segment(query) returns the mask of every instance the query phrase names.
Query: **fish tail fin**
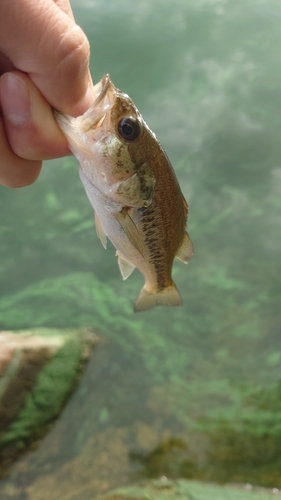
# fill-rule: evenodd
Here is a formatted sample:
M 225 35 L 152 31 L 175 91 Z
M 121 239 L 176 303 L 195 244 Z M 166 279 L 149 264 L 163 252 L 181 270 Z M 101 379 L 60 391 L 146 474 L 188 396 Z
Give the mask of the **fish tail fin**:
M 159 305 L 170 306 L 178 306 L 182 305 L 182 299 L 176 286 L 173 282 L 170 286 L 160 291 L 156 290 L 149 291 L 145 284 L 141 291 L 139 295 L 135 302 L 134 307 L 134 311 L 138 312 L 147 310 Z

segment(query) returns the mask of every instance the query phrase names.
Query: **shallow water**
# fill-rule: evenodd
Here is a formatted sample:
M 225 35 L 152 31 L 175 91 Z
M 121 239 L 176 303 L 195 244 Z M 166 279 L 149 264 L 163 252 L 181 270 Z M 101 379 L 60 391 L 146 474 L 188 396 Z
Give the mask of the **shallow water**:
M 61 327 L 92 326 L 102 340 L 89 363 L 85 376 L 55 425 L 38 447 L 12 467 L 10 478 L 0 481 L 1 499 L 56 500 L 87 500 L 112 487 L 143 477 L 193 477 L 215 481 L 249 482 L 272 487 L 281 487 L 281 433 L 280 429 L 281 397 L 280 275 L 281 271 L 281 152 L 280 129 L 281 122 L 280 3 L 274 0 L 174 0 L 143 0 L 131 4 L 125 1 L 78 0 L 72 2 L 77 19 L 91 42 L 91 69 L 95 83 L 108 71 L 115 85 L 130 95 L 166 150 L 174 166 L 189 206 L 189 232 L 194 243 L 195 256 L 187 267 L 177 261 L 174 266 L 174 276 L 184 300 L 184 307 L 168 310 L 160 309 L 137 315 L 132 312 L 133 301 L 142 285 L 142 278 L 136 270 L 126 282 L 122 283 L 113 248 L 104 251 L 95 233 L 92 211 L 78 177 L 76 161 L 70 158 L 47 162 L 37 183 L 29 188 L 14 191 L 1 188 L 0 259 L 0 328 L 10 329 L 50 326 Z

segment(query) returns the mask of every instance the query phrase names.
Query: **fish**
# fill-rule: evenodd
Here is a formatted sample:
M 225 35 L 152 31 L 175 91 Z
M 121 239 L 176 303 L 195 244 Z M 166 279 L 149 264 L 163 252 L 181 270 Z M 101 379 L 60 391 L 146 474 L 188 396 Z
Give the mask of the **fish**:
M 131 98 L 116 87 L 107 73 L 94 87 L 95 100 L 92 106 L 82 115 L 76 118 L 54 111 L 56 120 L 67 140 L 70 149 L 79 162 L 79 174 L 89 200 L 94 210 L 96 230 L 102 245 L 106 248 L 108 238 L 114 245 L 122 278 L 126 280 L 136 268 L 143 274 L 145 282 L 134 305 L 134 312 L 144 311 L 158 305 L 171 306 L 182 306 L 182 298 L 171 276 L 173 262 L 175 257 L 187 264 L 193 254 L 193 246 L 187 231 L 188 205 L 182 193 L 173 168 L 163 148 L 153 132 L 149 128 Z

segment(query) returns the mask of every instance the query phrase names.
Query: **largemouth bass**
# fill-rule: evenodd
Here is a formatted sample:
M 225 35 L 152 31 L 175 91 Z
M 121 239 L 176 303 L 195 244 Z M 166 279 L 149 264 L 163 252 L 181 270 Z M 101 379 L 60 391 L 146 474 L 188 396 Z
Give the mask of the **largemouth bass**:
M 192 243 L 186 231 L 188 208 L 169 160 L 156 137 L 146 124 L 138 110 L 129 96 L 117 89 L 111 81 L 109 75 L 105 75 L 94 88 L 97 97 L 91 108 L 83 115 L 75 118 L 55 112 L 56 119 L 68 141 L 69 147 L 78 160 L 80 177 L 90 202 L 94 209 L 97 234 L 106 249 L 107 236 L 115 247 L 121 274 L 124 280 L 128 278 L 134 269 L 138 268 L 145 278 L 145 283 L 134 305 L 134 311 L 140 311 L 149 309 L 157 305 L 177 306 L 182 304 L 182 300 L 171 275 L 173 261 L 175 257 L 187 264 L 193 253 Z

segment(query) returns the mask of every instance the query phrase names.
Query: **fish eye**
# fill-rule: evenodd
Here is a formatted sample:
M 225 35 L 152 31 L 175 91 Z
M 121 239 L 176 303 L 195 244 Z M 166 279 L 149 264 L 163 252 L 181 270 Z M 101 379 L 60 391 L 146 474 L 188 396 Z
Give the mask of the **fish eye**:
M 131 116 L 125 116 L 119 121 L 118 126 L 118 132 L 121 137 L 122 138 L 127 141 L 133 141 L 139 137 L 141 129 L 140 125 L 137 119 Z

